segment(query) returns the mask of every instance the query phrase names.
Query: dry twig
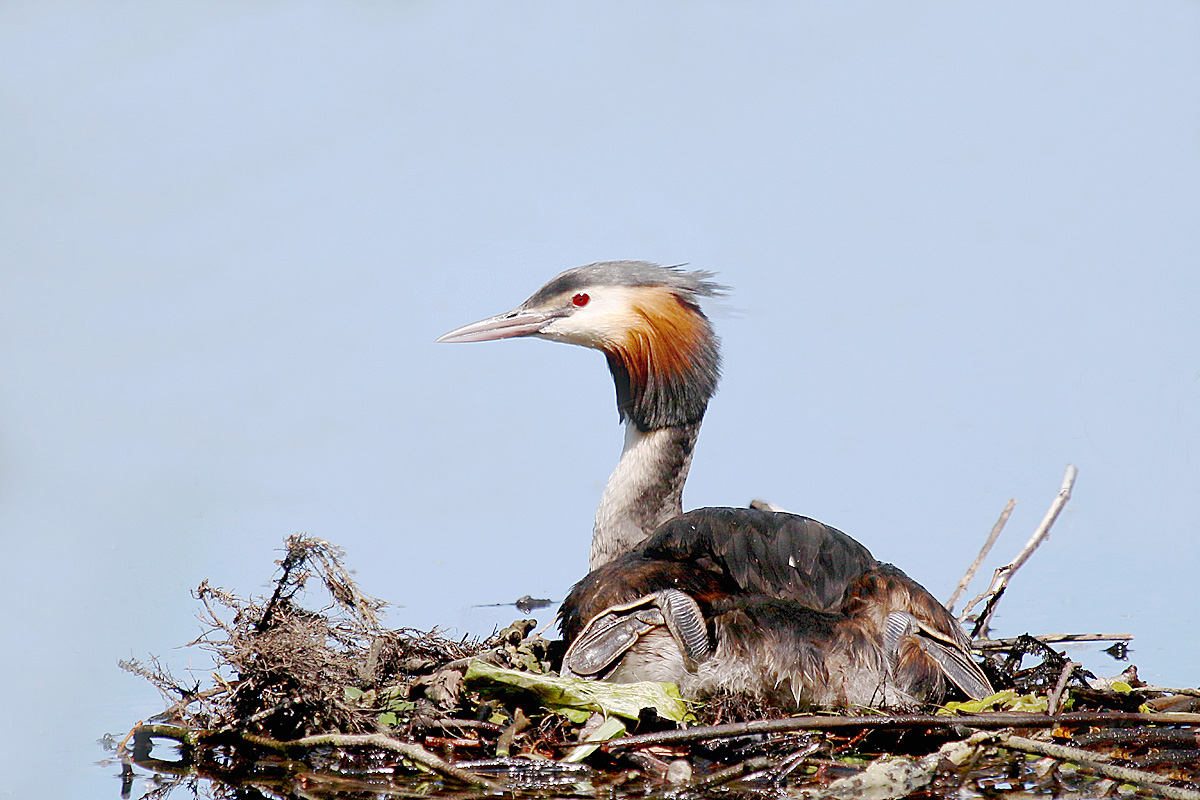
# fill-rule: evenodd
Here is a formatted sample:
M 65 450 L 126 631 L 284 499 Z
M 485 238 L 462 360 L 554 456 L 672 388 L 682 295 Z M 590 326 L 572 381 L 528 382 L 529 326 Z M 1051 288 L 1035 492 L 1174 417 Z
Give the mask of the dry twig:
M 496 791 L 502 790 L 501 786 L 487 778 L 460 768 L 444 760 L 415 743 L 403 742 L 381 733 L 367 734 L 321 734 L 288 741 L 280 741 L 266 737 L 243 733 L 242 738 L 248 742 L 284 753 L 297 749 L 309 749 L 322 746 L 345 747 L 365 746 L 378 748 L 394 752 L 411 761 L 442 775 L 470 785 L 483 787 Z
M 1071 762 L 1088 771 L 1119 781 L 1141 785 L 1170 800 L 1200 800 L 1200 791 L 1176 787 L 1164 783 L 1164 779 L 1153 773 L 1119 766 L 1109 763 L 1110 757 L 1087 750 L 1044 742 L 1008 733 L 998 733 L 994 735 L 995 743 L 1006 748 Z
M 771 758 L 757 756 L 725 768 L 720 769 L 689 784 L 685 787 L 692 790 L 712 788 L 723 785 L 751 773 L 763 770 L 771 766 Z
M 1196 697 L 1200 697 L 1200 689 L 1184 688 L 1169 688 L 1151 685 L 1139 686 L 1137 690 L 1143 692 L 1158 692 L 1166 694 L 1172 694 Z
M 1050 529 L 1070 497 L 1078 472 L 1075 466 L 1069 464 L 1059 491 L 1042 521 L 1016 558 L 1008 564 L 997 569 L 987 590 L 969 603 L 960 616 L 960 620 L 965 620 L 970 612 L 980 601 L 987 600 L 987 605 L 981 614 L 972 635 L 976 636 L 986 631 L 995 607 L 996 602 L 1005 589 L 1013 574 L 1023 565 L 1042 542 L 1048 537 Z
M 997 540 L 1015 506 L 1016 502 L 1015 498 L 1009 500 L 976 558 L 971 564 L 946 603 L 946 608 L 952 612 L 955 604 L 974 578 L 983 562 Z
M 665 744 L 672 745 L 702 740 L 731 738 L 753 734 L 791 732 L 805 730 L 831 730 L 845 728 L 910 728 L 915 727 L 938 728 L 956 727 L 990 729 L 1011 727 L 1046 728 L 1062 725 L 1092 725 L 1147 724 L 1200 726 L 1200 713 L 1074 712 L 1052 715 L 1033 713 L 994 712 L 976 715 L 949 716 L 929 715 L 828 716 L 812 715 L 687 728 L 632 736 L 604 743 L 601 748 L 608 751 L 630 747 Z
M 1057 682 L 1053 690 L 1048 699 L 1047 713 L 1053 715 L 1059 710 L 1060 703 L 1064 696 L 1067 683 L 1075 669 L 1078 665 L 1075 662 L 1068 660 L 1064 664 Z
M 1043 643 L 1061 643 L 1103 641 L 1133 641 L 1134 635 L 1125 633 L 1075 634 L 1054 633 L 1034 636 L 1029 637 Z M 975 639 L 972 643 L 973 648 L 981 650 L 1004 650 L 1009 649 L 1020 644 L 1022 640 L 1020 636 L 1011 638 L 991 639 Z

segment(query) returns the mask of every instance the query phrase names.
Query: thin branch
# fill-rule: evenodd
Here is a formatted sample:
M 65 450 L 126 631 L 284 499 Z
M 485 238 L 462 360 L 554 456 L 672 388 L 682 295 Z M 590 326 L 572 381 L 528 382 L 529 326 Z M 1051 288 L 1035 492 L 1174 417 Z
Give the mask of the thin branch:
M 143 738 L 166 738 L 194 748 L 210 732 L 197 730 L 181 726 L 162 724 L 138 724 L 130 731 L 136 743 Z
M 1063 508 L 1070 498 L 1078 473 L 1077 469 L 1073 464 L 1069 464 L 1066 469 L 1061 487 L 1045 516 L 1037 529 L 1021 552 L 1012 564 L 1010 572 L 1014 572 L 1022 566 L 1047 536 L 1052 526 Z
M 1031 637 L 1043 643 L 1060 643 L 1106 641 L 1133 641 L 1134 635 L 1125 633 L 1075 634 L 1055 633 L 1035 636 Z M 972 643 L 973 648 L 981 650 L 997 650 L 1008 649 L 1020 643 L 1020 638 L 1015 637 L 1011 638 L 991 639 L 975 639 Z
M 1158 692 L 1166 694 L 1172 694 L 1196 697 L 1200 697 L 1200 689 L 1182 688 L 1171 688 L 1149 685 L 1144 685 L 1136 688 L 1136 691 L 1143 692 Z
M 1007 588 L 1007 580 L 990 595 L 987 597 L 987 601 L 983 609 L 980 613 L 970 635 L 972 639 L 981 635 L 986 635 L 988 627 L 988 623 L 992 617 L 996 606 L 1005 593 Z M 999 574 L 999 569 L 994 577 Z
M 411 727 L 418 729 L 436 728 L 447 729 L 476 729 L 499 735 L 504 731 L 505 727 L 491 722 L 468 719 L 446 718 L 444 719 L 415 719 L 410 723 Z
M 985 729 L 1013 727 L 1046 728 L 1061 725 L 1152 724 L 1200 726 L 1200 713 L 1076 712 L 1065 713 L 1052 716 L 1044 714 L 1004 712 L 992 712 L 978 715 L 944 716 L 934 715 L 826 716 L 813 715 L 706 726 L 631 736 L 604 743 L 601 748 L 607 751 L 629 747 L 663 744 L 676 744 L 706 739 L 731 738 L 753 734 L 853 728 L 959 727 Z
M 993 597 L 1004 590 L 1012 576 L 1029 558 L 1036 549 L 1048 536 L 1051 528 L 1065 504 L 1069 500 L 1078 472 L 1074 465 L 1069 464 L 1059 491 L 1042 521 L 1016 558 L 1012 562 L 997 569 L 987 590 L 969 603 L 960 616 L 960 620 L 964 620 L 973 608 L 982 600 Z M 985 631 L 994 611 L 994 603 L 992 608 L 980 616 L 973 632 L 973 636 Z
M 976 558 L 970 565 L 946 604 L 947 609 L 951 611 L 962 594 L 974 578 L 983 562 L 998 538 L 1015 506 L 1016 502 L 1015 498 L 1009 500 Z
M 1165 746 L 1182 750 L 1194 750 L 1200 747 L 1196 731 L 1183 728 L 1151 727 L 1132 727 L 1130 728 L 1105 728 L 1089 733 L 1080 734 L 1072 737 L 1075 746 L 1086 747 L 1099 745 L 1126 748 L 1145 748 Z
M 767 768 L 771 765 L 771 759 L 764 756 L 757 756 L 731 766 L 721 769 L 687 784 L 686 789 L 692 790 L 712 788 L 723 785 L 744 776 L 749 773 L 760 771 Z
M 1064 698 L 1067 682 L 1078 665 L 1074 661 L 1067 660 L 1064 664 L 1062 670 L 1054 688 L 1048 699 L 1047 713 L 1052 716 L 1059 710 L 1061 700 Z
M 296 748 L 307 749 L 320 746 L 346 747 L 353 746 L 370 746 L 395 752 L 407 759 L 446 777 L 452 778 L 469 785 L 479 786 L 498 791 L 502 790 L 501 785 L 482 776 L 457 767 L 418 745 L 400 741 L 381 733 L 369 734 L 320 734 L 287 741 L 276 740 L 268 737 L 242 733 L 241 737 L 247 742 L 283 752 Z
M 115 754 L 118 759 L 124 758 L 127 752 L 127 745 L 134 736 L 136 731 L 144 725 L 144 721 L 139 721 L 128 731 L 118 744 L 116 749 Z
M 995 743 L 1006 748 L 1071 762 L 1088 771 L 1119 781 L 1141 785 L 1171 800 L 1200 800 L 1200 792 L 1190 789 L 1175 787 L 1165 783 L 1163 778 L 1153 773 L 1119 766 L 1109 763 L 1110 757 L 1078 748 L 1043 742 L 1007 733 L 998 733 L 995 737 Z
M 822 741 L 814 741 L 797 750 L 785 758 L 774 770 L 776 780 L 784 779 L 801 766 L 811 764 L 822 760 L 811 758 L 812 754 L 823 747 Z

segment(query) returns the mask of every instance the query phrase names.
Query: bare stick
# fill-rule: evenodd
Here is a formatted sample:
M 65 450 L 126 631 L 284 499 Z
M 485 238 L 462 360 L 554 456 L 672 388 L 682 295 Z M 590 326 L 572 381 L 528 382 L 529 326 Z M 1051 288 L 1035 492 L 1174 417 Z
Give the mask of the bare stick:
M 1196 697 L 1200 697 L 1200 689 L 1182 688 L 1171 688 L 1149 685 L 1136 687 L 1136 691 L 1143 692 L 1157 692 L 1167 694 L 1171 694 Z
M 445 718 L 447 719 L 416 719 L 411 724 L 412 728 L 423 729 L 433 728 L 450 729 L 476 729 L 495 734 L 501 733 L 505 730 L 504 726 L 489 722 L 469 719 Z
M 965 619 L 970 612 L 980 601 L 993 597 L 1004 590 L 1012 576 L 1029 558 L 1036 549 L 1048 536 L 1050 529 L 1070 497 L 1078 472 L 1074 465 L 1069 464 L 1059 491 L 1042 521 L 1016 558 L 1008 564 L 997 569 L 987 590 L 969 603 L 960 616 L 960 620 Z M 975 627 L 974 636 L 986 630 L 994 609 L 994 604 L 991 610 L 982 615 Z
M 981 635 L 987 635 L 989 622 L 994 613 L 995 608 L 1006 592 L 1007 584 L 1001 586 L 988 598 L 983 610 L 979 613 L 969 638 L 973 639 Z
M 630 747 L 663 744 L 676 744 L 701 740 L 729 738 L 754 734 L 849 728 L 962 727 L 984 729 L 1012 727 L 1046 728 L 1061 725 L 1083 725 L 1150 724 L 1200 726 L 1200 713 L 1072 712 L 1052 716 L 1040 713 L 991 712 L 977 715 L 944 716 L 930 715 L 832 716 L 811 715 L 707 726 L 637 735 L 609 741 L 601 745 L 601 749 L 609 751 Z
M 500 786 L 491 780 L 453 765 L 418 745 L 400 741 L 381 733 L 356 735 L 352 734 L 319 734 L 288 741 L 282 741 L 260 736 L 242 733 L 240 737 L 251 743 L 285 752 L 293 747 L 306 749 L 325 745 L 337 747 L 360 746 L 371 746 L 392 751 L 443 776 L 452 778 L 469 785 L 480 786 L 494 790 L 500 790 Z
M 997 733 L 994 742 L 1006 748 L 1071 762 L 1086 770 L 1114 780 L 1141 785 L 1164 797 L 1174 800 L 1200 800 L 1200 792 L 1190 789 L 1175 787 L 1165 783 L 1162 777 L 1150 772 L 1122 767 L 1109 763 L 1111 757 L 1077 748 L 1043 742 L 1011 734 Z
M 1009 500 L 976 558 L 970 565 L 946 604 L 948 610 L 953 611 L 953 607 L 967 587 L 974 578 L 983 562 L 998 538 L 1015 506 L 1016 502 L 1015 498 Z
M 1054 688 L 1048 700 L 1047 714 L 1054 715 L 1058 711 L 1061 701 L 1065 693 L 1066 685 L 1075 668 L 1078 666 L 1075 662 L 1069 660 L 1064 663 L 1062 670 Z
M 686 788 L 691 790 L 712 788 L 723 785 L 739 778 L 749 773 L 763 770 L 770 766 L 771 761 L 768 757 L 758 756 L 734 765 L 716 771 L 689 784 Z
M 1061 643 L 1107 641 L 1130 641 L 1134 639 L 1133 634 L 1120 633 L 1078 634 L 1053 633 L 1035 636 L 1031 637 L 1044 643 Z M 1015 646 L 1020 642 L 1020 638 L 985 639 L 975 639 L 972 643 L 973 648 L 981 650 L 1006 649 Z
M 1028 559 L 1047 536 L 1051 527 L 1054 523 L 1070 497 L 1079 471 L 1073 464 L 1069 464 L 1066 469 L 1063 481 L 1059 491 L 1042 521 L 1021 552 L 1012 564 L 1009 574 L 1019 569 Z

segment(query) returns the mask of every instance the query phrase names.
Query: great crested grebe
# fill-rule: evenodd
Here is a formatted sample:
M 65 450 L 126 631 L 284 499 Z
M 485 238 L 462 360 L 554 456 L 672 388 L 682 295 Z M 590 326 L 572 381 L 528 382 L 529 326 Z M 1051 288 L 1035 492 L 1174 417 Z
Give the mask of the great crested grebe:
M 616 388 L 618 411 L 626 427 L 624 448 L 602 496 L 594 522 L 589 574 L 570 591 L 561 608 L 561 629 L 568 643 L 562 672 L 620 682 L 656 680 L 677 682 L 686 696 L 699 697 L 719 692 L 742 693 L 787 707 L 896 706 L 941 699 L 952 684 L 973 699 L 989 695 L 993 688 L 970 654 L 969 641 L 949 612 L 926 590 L 895 567 L 876 561 L 866 548 L 842 532 L 802 516 L 756 509 L 706 508 L 682 513 L 682 494 L 700 424 L 719 378 L 719 342 L 698 301 L 722 293 L 710 274 L 630 260 L 590 264 L 562 272 L 514 310 L 458 328 L 437 339 L 441 342 L 473 342 L 533 336 L 597 349 L 605 354 Z

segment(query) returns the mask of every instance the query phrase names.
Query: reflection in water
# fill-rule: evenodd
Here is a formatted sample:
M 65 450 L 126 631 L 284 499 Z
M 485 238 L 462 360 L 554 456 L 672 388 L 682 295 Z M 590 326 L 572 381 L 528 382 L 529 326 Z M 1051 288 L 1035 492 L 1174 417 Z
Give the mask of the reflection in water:
M 480 797 L 478 789 L 468 794 L 464 785 L 415 768 L 398 759 L 360 759 L 330 750 L 328 757 L 317 770 L 279 755 L 236 760 L 233 747 L 228 751 L 226 760 L 192 759 L 190 749 L 175 742 L 166 747 L 177 747 L 181 757 L 168 759 L 154 758 L 152 737 L 148 735 L 131 749 L 133 764 L 152 773 L 146 781 L 154 786 L 139 798 L 167 797 L 178 790 L 185 796 L 234 796 L 247 800 L 262 798 L 303 798 L 414 797 Z M 641 796 L 659 785 L 643 776 L 614 777 L 583 764 L 520 758 L 500 758 L 459 762 L 457 766 L 487 780 L 510 795 L 544 796 L 551 791 L 556 796 L 594 797 L 605 786 L 620 786 L 629 796 Z M 136 773 L 128 764 L 122 778 L 121 798 L 129 798 Z
M 556 601 L 549 599 L 544 599 L 534 598 L 529 595 L 525 595 L 511 603 L 499 603 L 477 604 L 472 608 L 504 607 L 514 607 L 522 613 L 527 615 L 534 611 L 548 607 Z

